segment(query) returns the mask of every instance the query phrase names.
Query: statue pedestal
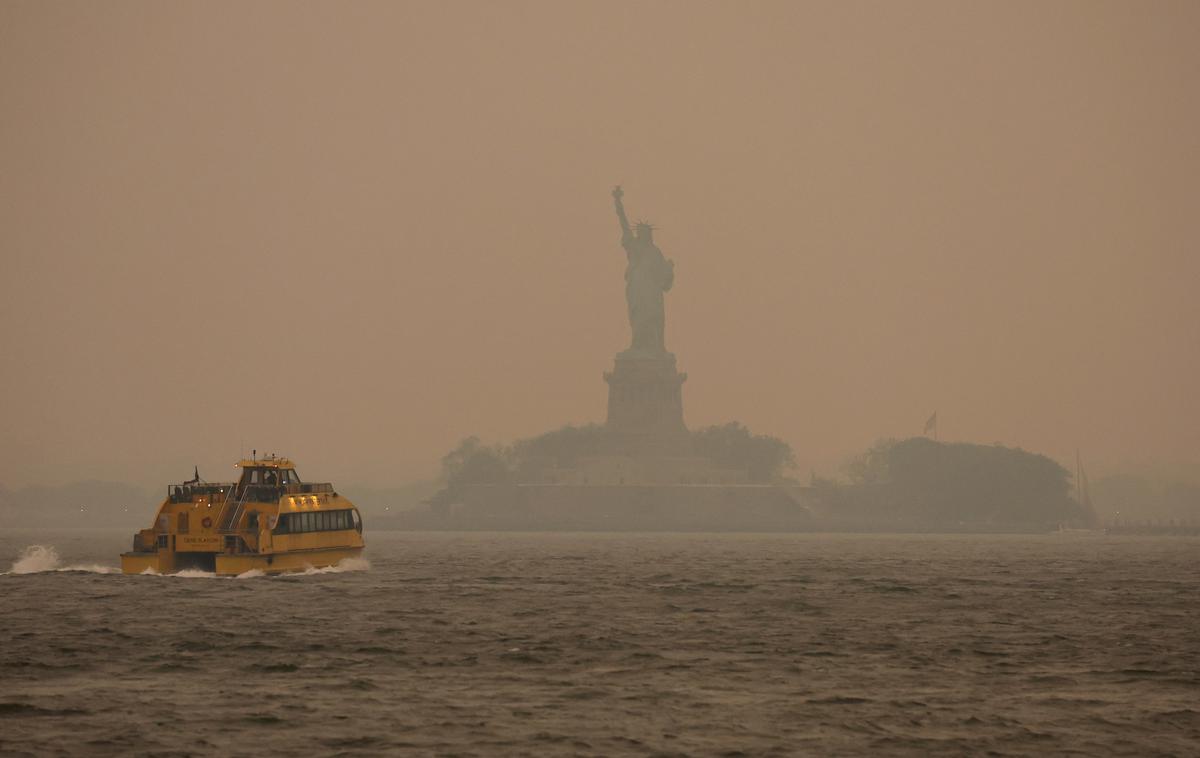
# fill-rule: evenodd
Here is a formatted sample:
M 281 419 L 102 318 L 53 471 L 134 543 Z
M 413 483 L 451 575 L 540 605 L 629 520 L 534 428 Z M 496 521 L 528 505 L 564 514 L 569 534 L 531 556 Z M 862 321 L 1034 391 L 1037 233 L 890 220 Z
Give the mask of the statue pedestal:
M 628 350 L 617 354 L 613 371 L 603 374 L 609 390 L 607 426 L 617 442 L 628 454 L 666 453 L 680 451 L 687 446 L 688 436 L 683 418 L 681 389 L 687 375 L 676 370 L 675 355 L 666 352 L 653 353 Z

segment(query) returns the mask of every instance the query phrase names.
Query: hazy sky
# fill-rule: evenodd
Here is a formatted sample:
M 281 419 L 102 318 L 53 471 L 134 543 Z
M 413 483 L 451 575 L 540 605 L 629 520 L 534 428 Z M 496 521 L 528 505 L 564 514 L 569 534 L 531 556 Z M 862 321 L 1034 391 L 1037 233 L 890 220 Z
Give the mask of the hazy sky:
M 572 422 L 603 420 L 612 354 L 628 345 L 619 236 L 609 189 L 622 182 L 630 215 L 654 221 L 661 249 L 676 262 L 676 287 L 667 297 L 667 342 L 686 373 L 685 418 L 692 427 L 734 419 L 791 442 L 803 469 L 829 470 L 879 437 L 915 435 L 936 408 L 943 438 L 1023 446 L 1069 462 L 1077 448 L 1101 471 L 1151 460 L 1200 465 L 1200 2 L 694 3 L 52 3 L 0 2 L 0 481 L 10 486 L 96 477 L 162 484 L 189 476 L 194 462 L 210 480 L 230 475 L 241 448 L 290 454 L 307 476 L 380 485 L 434 474 L 439 456 L 469 433 L 504 441 Z

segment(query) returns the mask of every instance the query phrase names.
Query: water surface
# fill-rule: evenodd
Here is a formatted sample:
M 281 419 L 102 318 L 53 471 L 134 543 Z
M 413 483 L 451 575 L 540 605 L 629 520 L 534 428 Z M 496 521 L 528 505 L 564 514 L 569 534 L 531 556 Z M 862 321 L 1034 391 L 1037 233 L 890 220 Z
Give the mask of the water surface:
M 0 631 L 0 754 L 381 755 L 409 749 L 422 754 L 485 755 L 510 754 L 749 755 L 797 753 L 927 755 L 1063 753 L 1147 755 L 1200 754 L 1200 591 L 1197 587 L 1200 540 L 1061 535 L 1025 536 L 635 535 L 368 533 L 369 568 L 280 578 L 128 577 L 110 572 L 130 536 L 125 532 L 7 532 L 0 537 Z

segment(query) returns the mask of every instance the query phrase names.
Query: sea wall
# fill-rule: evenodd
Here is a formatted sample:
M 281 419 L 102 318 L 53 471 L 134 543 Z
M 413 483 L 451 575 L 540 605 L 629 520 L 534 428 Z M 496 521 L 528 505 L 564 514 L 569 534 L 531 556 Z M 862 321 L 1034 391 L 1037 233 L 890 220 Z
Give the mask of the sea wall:
M 455 502 L 425 514 L 412 514 L 408 525 L 412 528 L 506 530 L 655 531 L 808 531 L 814 528 L 813 514 L 808 505 L 807 488 L 766 485 L 591 485 L 569 484 L 513 484 L 505 485 L 470 485 L 462 487 Z

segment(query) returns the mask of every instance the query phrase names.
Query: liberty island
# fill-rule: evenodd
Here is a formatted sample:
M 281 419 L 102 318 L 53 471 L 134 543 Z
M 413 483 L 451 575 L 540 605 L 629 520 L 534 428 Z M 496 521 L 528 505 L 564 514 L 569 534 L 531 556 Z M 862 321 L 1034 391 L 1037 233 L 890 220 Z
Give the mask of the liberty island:
M 667 350 L 666 295 L 675 285 L 675 263 L 661 251 L 649 221 L 630 223 L 624 205 L 624 190 L 618 186 L 611 191 L 625 255 L 624 291 L 630 338 L 628 346 L 615 353 L 612 370 L 602 373 L 609 393 L 604 424 L 569 425 L 509 444 L 487 445 L 471 436 L 442 459 L 445 487 L 429 500 L 429 511 L 407 512 L 401 525 L 411 528 L 520 530 L 1038 532 L 1094 523 L 1094 514 L 1068 493 L 1067 472 L 1048 458 L 1018 449 L 916 437 L 904 440 L 884 439 L 847 465 L 848 482 L 816 478 L 804 485 L 786 475 L 794 461 L 790 447 L 781 439 L 755 434 L 737 422 L 690 430 L 685 423 L 683 388 L 688 376 L 677 369 L 675 354 Z
M 812 517 L 798 486 L 782 478 L 783 469 L 793 461 L 789 446 L 777 439 L 754 435 L 737 423 L 692 431 L 685 424 L 682 390 L 688 375 L 678 370 L 675 355 L 667 350 L 665 296 L 675 284 L 675 262 L 662 254 L 649 221 L 630 223 L 624 206 L 624 190 L 619 185 L 611 191 L 620 231 L 620 244 L 625 254 L 624 291 L 630 338 L 628 346 L 614 354 L 612 370 L 602 373 L 608 389 L 606 422 L 566 427 L 508 446 L 486 446 L 471 437 L 442 461 L 448 486 L 434 497 L 430 514 L 416 514 L 412 526 L 500 529 L 637 529 L 654 530 L 807 529 Z

